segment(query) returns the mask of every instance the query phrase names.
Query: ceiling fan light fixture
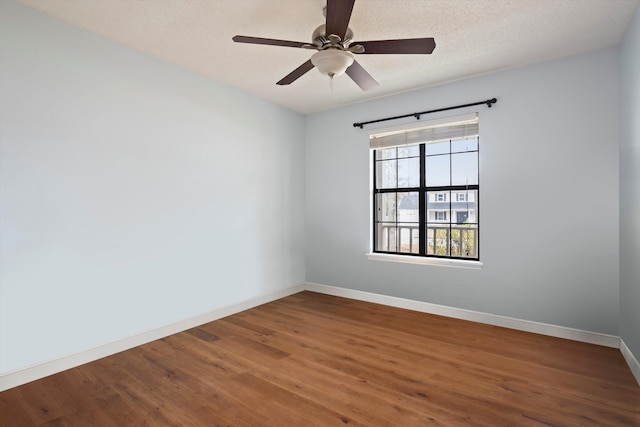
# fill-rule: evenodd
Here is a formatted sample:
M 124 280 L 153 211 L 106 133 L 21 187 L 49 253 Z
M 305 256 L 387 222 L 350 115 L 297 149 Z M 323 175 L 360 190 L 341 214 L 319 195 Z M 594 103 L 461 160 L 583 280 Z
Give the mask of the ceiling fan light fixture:
M 351 66 L 354 61 L 354 57 L 350 52 L 336 49 L 326 49 L 328 50 L 319 51 L 312 55 L 311 60 L 312 64 L 324 75 L 326 75 L 332 78 L 343 74 L 349 66 Z

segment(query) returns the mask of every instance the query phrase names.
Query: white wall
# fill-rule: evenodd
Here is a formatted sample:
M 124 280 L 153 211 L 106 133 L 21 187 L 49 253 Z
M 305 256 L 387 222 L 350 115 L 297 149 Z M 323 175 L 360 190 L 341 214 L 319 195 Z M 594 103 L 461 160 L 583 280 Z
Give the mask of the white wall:
M 177 67 L 136 52 L 8 1 L 1 1 L 0 18 L 0 146 L 1 172 L 0 369 L 2 373 L 86 349 L 304 282 L 304 117 Z
M 619 103 L 617 50 L 609 49 L 525 68 L 507 71 L 307 116 L 306 139 L 307 281 L 321 283 L 603 333 L 618 334 L 619 295 L 618 208 Z M 354 128 L 351 123 L 493 98 L 499 99 L 493 108 L 479 107 L 481 136 L 480 157 L 480 256 L 485 268 L 476 270 L 402 264 L 368 260 L 370 224 L 368 131 Z M 466 110 L 438 114 L 442 116 L 460 114 Z M 379 124 L 385 126 L 401 123 L 397 121 Z
M 640 7 L 626 31 L 621 50 L 621 119 L 622 125 L 620 155 L 620 299 L 621 303 L 620 336 L 638 360 L 640 360 L 640 223 L 640 216 Z

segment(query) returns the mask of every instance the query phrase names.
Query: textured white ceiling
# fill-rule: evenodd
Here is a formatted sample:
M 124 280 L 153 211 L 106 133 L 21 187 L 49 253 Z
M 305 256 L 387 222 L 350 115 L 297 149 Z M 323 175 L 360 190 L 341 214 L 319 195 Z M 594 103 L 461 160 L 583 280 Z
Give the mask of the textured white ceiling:
M 434 37 L 437 45 L 433 55 L 359 55 L 356 60 L 381 84 L 378 88 L 364 93 L 345 75 L 335 79 L 332 93 L 328 78 L 313 70 L 289 86 L 279 86 L 275 83 L 309 58 L 313 52 L 303 49 L 233 43 L 231 39 L 235 34 L 308 42 L 315 28 L 324 22 L 322 11 L 326 0 L 19 0 L 21 3 L 125 45 L 200 73 L 301 113 L 308 113 L 481 74 L 530 64 L 614 45 L 619 42 L 640 0 L 356 0 L 350 23 L 356 40 Z

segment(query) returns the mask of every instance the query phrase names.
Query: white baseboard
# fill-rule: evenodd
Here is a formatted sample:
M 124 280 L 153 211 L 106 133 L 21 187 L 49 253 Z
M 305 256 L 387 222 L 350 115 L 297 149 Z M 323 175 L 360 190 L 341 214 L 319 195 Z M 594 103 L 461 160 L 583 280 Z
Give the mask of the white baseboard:
M 5 373 L 0 374 L 0 392 L 128 349 L 249 309 L 305 290 L 422 312 L 509 328 L 615 348 L 619 348 L 640 385 L 640 364 L 625 344 L 616 336 L 530 321 L 441 305 L 314 283 L 306 283 L 254 298 L 158 328 L 45 362 Z
M 640 364 L 629 348 L 627 346 L 623 340 L 621 339 L 620 349 L 623 356 L 629 366 L 631 371 L 640 386 Z
M 0 392 L 92 361 L 180 332 L 278 299 L 300 292 L 305 289 L 304 285 L 296 285 L 282 290 L 252 298 L 248 300 L 180 321 L 158 328 L 142 332 L 122 339 L 45 362 L 8 372 L 0 375 Z
M 313 283 L 306 283 L 306 289 L 310 291 L 375 303 L 406 309 L 492 325 L 566 339 L 616 348 L 620 348 L 620 338 L 616 336 L 525 320 L 475 311 L 412 300 L 361 291 Z

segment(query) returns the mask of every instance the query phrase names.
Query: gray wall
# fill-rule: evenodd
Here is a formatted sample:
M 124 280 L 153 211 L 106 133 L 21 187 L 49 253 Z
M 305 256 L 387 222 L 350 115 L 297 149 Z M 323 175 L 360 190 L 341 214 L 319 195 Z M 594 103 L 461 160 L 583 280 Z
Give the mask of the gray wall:
M 639 8 L 626 32 L 621 49 L 621 122 L 620 175 L 620 335 L 625 343 L 640 361 L 640 190 L 640 8 Z
M 619 238 L 618 217 L 619 101 L 617 49 L 608 49 L 520 69 L 512 70 L 307 116 L 306 137 L 307 281 L 320 283 L 604 333 L 618 334 L 619 306 Z M 369 155 L 367 130 L 354 129 L 351 123 L 482 100 L 496 96 L 499 102 L 492 108 L 479 107 L 481 136 L 480 164 L 481 270 L 402 264 L 368 260 L 366 256 L 370 244 Z M 438 115 L 459 114 L 461 110 Z
M 304 282 L 304 117 L 185 70 L 131 50 L 11 2 L 0 1 L 0 136 L 1 251 L 0 286 L 0 372 L 4 373 L 106 343 Z

